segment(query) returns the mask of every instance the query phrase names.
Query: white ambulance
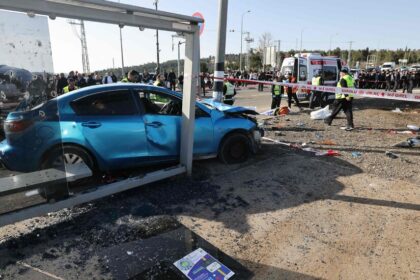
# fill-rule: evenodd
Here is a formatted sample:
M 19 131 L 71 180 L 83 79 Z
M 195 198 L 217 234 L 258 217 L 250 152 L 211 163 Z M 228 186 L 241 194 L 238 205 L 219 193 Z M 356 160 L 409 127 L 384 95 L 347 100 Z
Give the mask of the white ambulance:
M 290 74 L 294 76 L 298 76 L 298 83 L 303 84 L 312 84 L 312 79 L 316 73 L 323 73 L 324 85 L 329 86 L 336 86 L 338 82 L 340 70 L 344 67 L 346 67 L 344 62 L 340 58 L 329 56 L 322 56 L 318 53 L 303 53 L 299 56 L 297 53 L 294 57 L 289 57 L 284 59 L 282 64 L 281 71 L 283 75 Z M 300 100 L 307 100 L 310 96 L 310 92 L 306 90 L 299 90 L 297 95 Z M 329 99 L 334 99 L 334 94 L 328 94 Z M 300 75 L 296 75 L 299 71 Z

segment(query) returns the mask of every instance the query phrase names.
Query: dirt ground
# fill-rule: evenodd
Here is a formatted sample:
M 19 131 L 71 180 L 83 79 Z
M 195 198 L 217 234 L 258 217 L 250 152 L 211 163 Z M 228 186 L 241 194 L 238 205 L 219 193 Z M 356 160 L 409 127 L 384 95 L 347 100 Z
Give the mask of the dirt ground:
M 197 247 L 203 247 L 236 271 L 236 279 L 420 279 L 420 273 L 420 167 L 420 148 L 393 148 L 392 145 L 415 135 L 395 133 L 405 131 L 408 124 L 420 126 L 420 106 L 410 103 L 364 99 L 355 101 L 355 130 L 349 133 L 338 128 L 346 123 L 344 118 L 337 119 L 330 128 L 321 121 L 310 120 L 308 110 L 265 120 L 266 136 L 274 140 L 295 144 L 289 147 L 266 141 L 259 153 L 242 164 L 226 166 L 215 160 L 195 162 L 193 178 L 177 177 L 100 200 L 71 210 L 67 209 L 42 217 L 0 228 L 0 279 L 182 279 L 171 271 L 170 264 Z M 317 156 L 300 148 L 309 147 L 322 151 L 333 150 L 339 152 L 339 157 Z M 397 158 L 386 156 L 387 151 L 393 152 Z M 390 112 L 397 107 L 401 109 L 402 113 Z

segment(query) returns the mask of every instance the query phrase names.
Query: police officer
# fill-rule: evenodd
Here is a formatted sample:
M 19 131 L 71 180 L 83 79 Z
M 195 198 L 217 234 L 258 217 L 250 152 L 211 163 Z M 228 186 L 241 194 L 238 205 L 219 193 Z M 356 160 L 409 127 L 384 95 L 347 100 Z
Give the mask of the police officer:
M 233 97 L 237 94 L 236 93 L 235 87 L 231 80 L 225 82 L 223 90 L 223 97 L 224 95 L 223 103 L 230 105 L 233 105 L 234 101 Z
M 120 81 L 122 82 L 125 83 L 137 83 L 139 79 L 139 73 L 135 70 L 130 70 L 127 75 L 128 76 L 124 78 Z
M 309 107 L 310 109 L 314 109 L 315 105 L 316 102 L 319 101 L 321 108 L 324 105 L 322 93 L 321 91 L 317 91 L 313 90 L 310 99 Z M 318 70 L 318 73 L 317 71 L 312 79 L 312 85 L 317 86 L 323 85 L 323 80 L 320 72 Z
M 353 117 L 352 106 L 353 95 L 345 93 L 337 92 L 335 98 L 334 104 L 334 108 L 330 117 L 326 118 L 324 121 L 326 124 L 331 125 L 333 120 L 337 115 L 342 108 L 346 116 L 347 120 L 347 126 L 341 128 L 347 131 L 350 131 L 354 129 Z M 348 70 L 344 67 L 340 72 L 340 79 L 337 85 L 338 88 L 354 88 L 354 83 L 353 78 L 348 74 Z
M 63 89 L 63 93 L 65 94 L 78 89 L 79 88 L 75 86 L 75 80 L 73 78 L 69 78 L 68 81 L 68 86 L 64 87 Z
M 284 87 L 279 85 L 273 84 L 271 88 L 272 98 L 271 109 L 275 109 L 280 107 L 281 99 L 282 95 L 284 92 Z M 273 79 L 275 83 L 279 81 L 279 79 L 277 76 Z

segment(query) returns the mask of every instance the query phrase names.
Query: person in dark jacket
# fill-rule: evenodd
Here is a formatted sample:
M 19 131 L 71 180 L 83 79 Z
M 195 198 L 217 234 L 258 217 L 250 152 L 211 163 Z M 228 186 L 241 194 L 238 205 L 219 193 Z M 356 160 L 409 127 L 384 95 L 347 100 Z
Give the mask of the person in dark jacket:
M 175 73 L 173 69 L 172 68 L 168 75 L 169 85 L 170 89 L 174 91 L 176 90 L 176 80 L 177 78 Z
M 60 76 L 59 81 L 58 79 L 56 91 L 58 95 L 64 94 L 63 93 L 63 88 L 67 86 L 68 84 L 67 80 L 63 72 L 62 74 L 61 72 Z
M 266 80 L 266 76 L 264 72 L 262 70 L 259 74 L 258 79 L 260 81 L 264 81 Z M 259 83 L 258 86 L 258 91 L 262 92 L 264 89 L 264 85 L 261 83 Z

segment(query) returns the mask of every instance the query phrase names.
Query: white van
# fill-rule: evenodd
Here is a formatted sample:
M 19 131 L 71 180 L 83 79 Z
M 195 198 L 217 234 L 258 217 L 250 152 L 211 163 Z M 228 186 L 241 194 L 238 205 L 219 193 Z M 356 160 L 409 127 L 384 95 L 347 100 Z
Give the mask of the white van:
M 390 71 L 395 69 L 396 65 L 396 63 L 394 62 L 385 62 L 381 67 L 381 71 L 388 71 L 386 70 Z
M 303 53 L 303 54 L 292 57 L 285 58 L 282 64 L 281 71 L 283 75 L 290 73 L 296 77 L 298 75 L 298 83 L 303 84 L 311 84 L 312 80 L 316 73 L 323 73 L 324 85 L 331 86 L 337 86 L 340 71 L 345 65 L 340 58 L 327 56 L 322 56 L 318 53 Z M 309 100 L 310 92 L 306 90 L 299 90 L 297 95 L 300 100 Z M 329 95 L 329 99 L 334 99 L 334 94 Z M 300 75 L 297 74 L 299 70 Z

